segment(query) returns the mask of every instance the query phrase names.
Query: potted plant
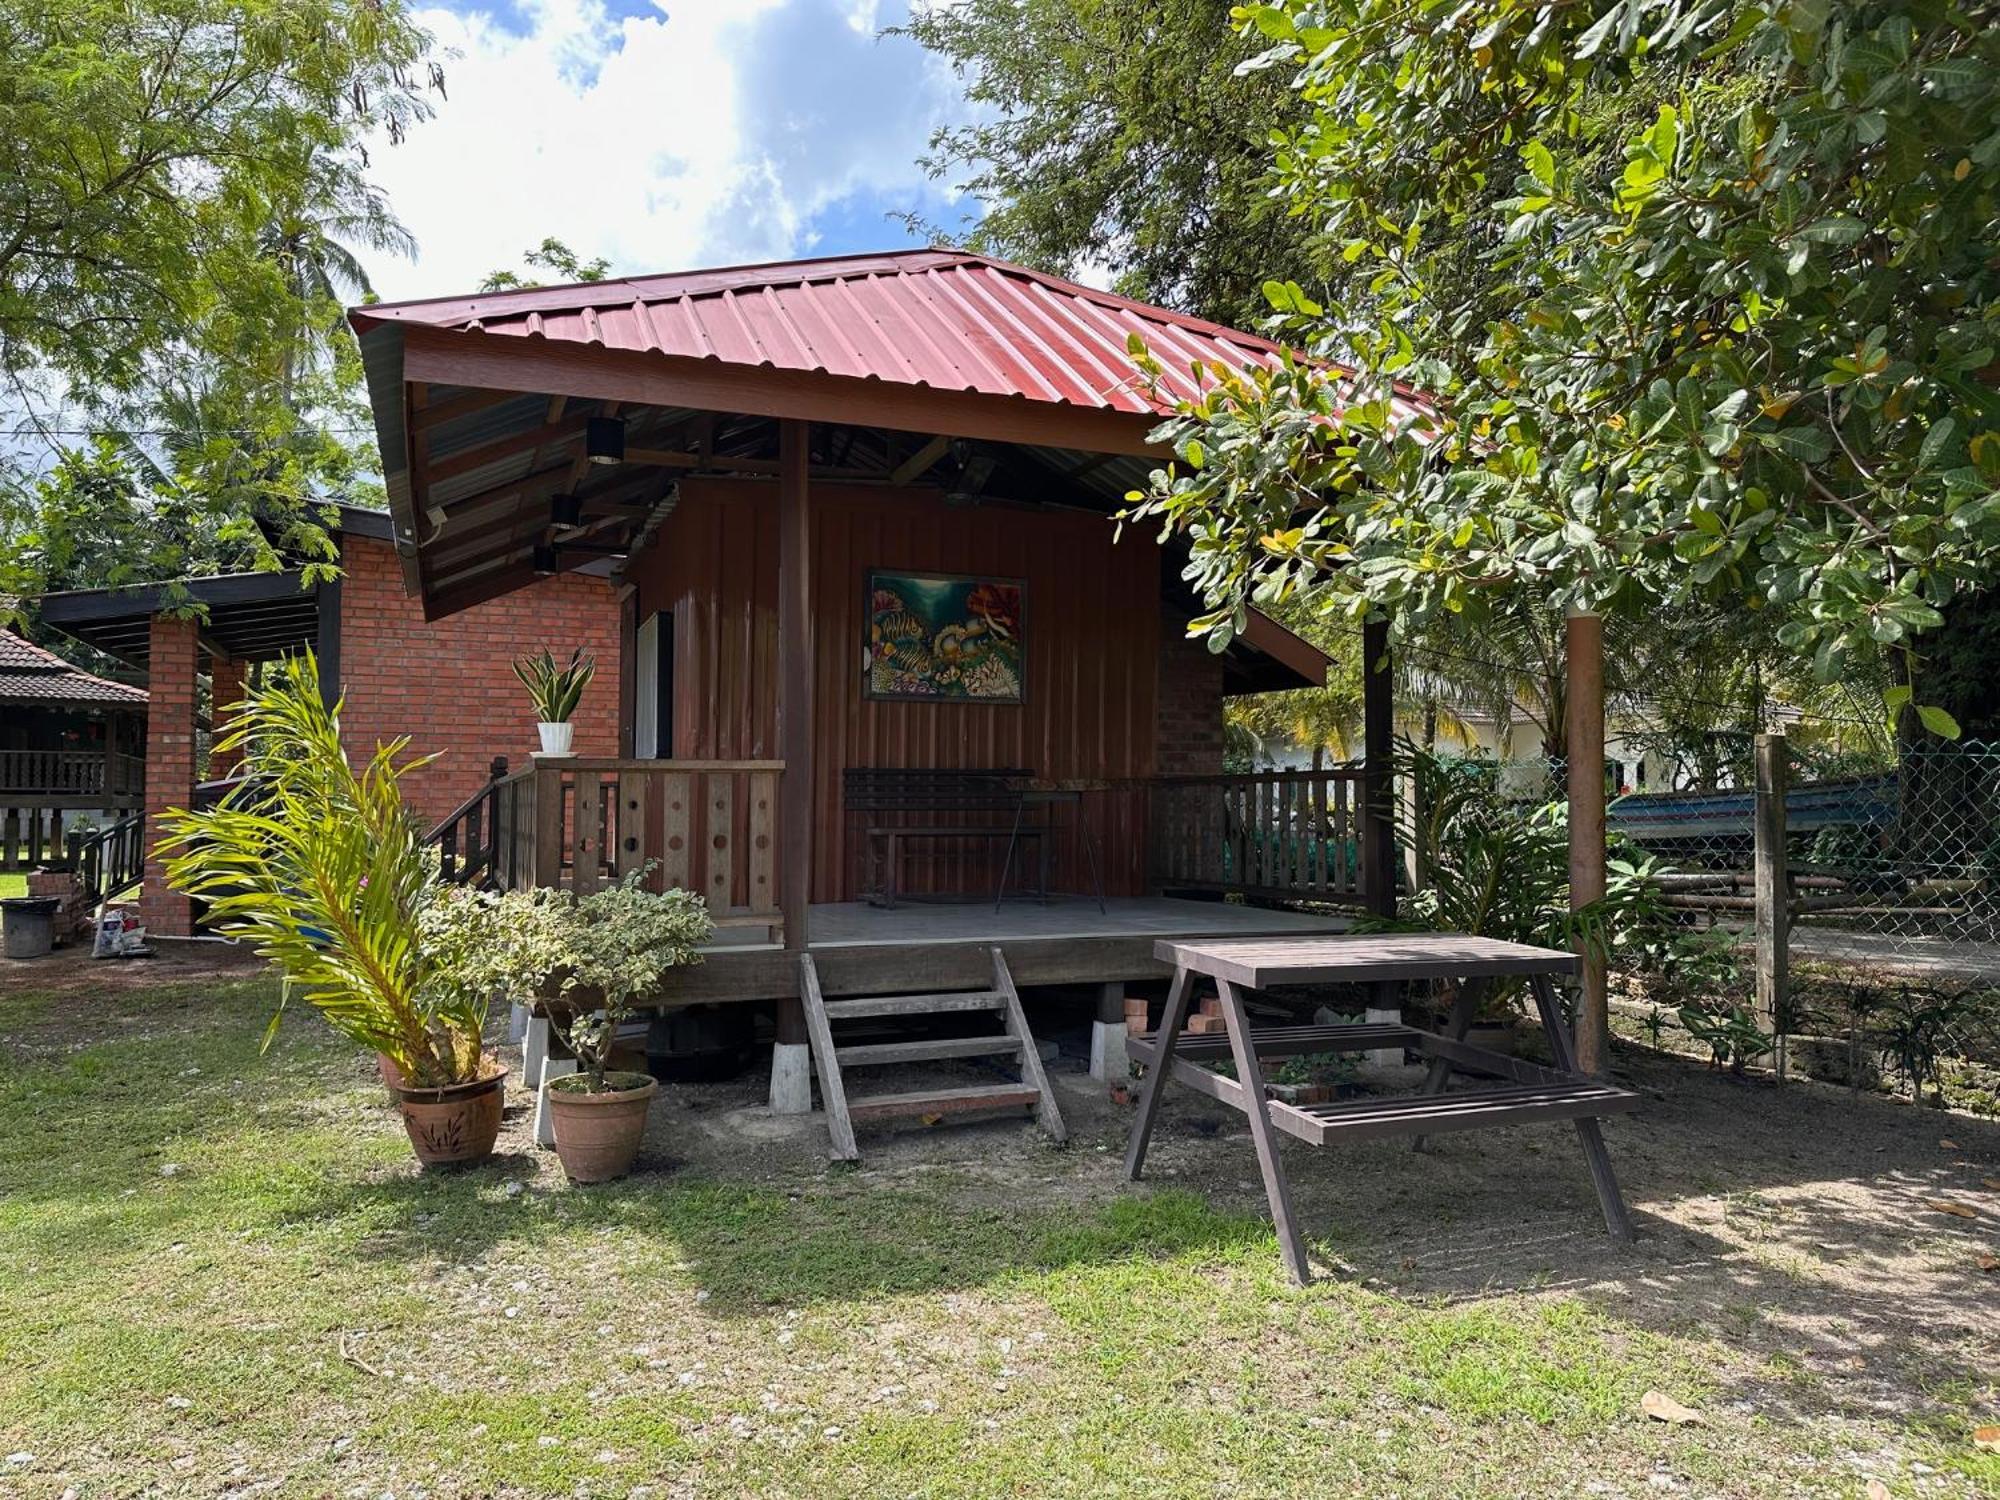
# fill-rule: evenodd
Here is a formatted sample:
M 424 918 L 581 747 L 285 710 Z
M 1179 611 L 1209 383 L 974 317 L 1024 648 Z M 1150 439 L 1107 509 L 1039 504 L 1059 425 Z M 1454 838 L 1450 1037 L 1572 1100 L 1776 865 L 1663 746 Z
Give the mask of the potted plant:
M 247 779 L 208 811 L 171 810 L 164 819 L 167 880 L 174 888 L 206 902 L 212 926 L 251 944 L 285 976 L 282 998 L 301 992 L 335 1030 L 381 1055 L 396 1071 L 395 1095 L 415 1152 L 427 1166 L 475 1161 L 490 1155 L 499 1128 L 506 1071 L 482 1046 L 487 1004 L 504 958 L 499 913 L 481 898 L 440 885 L 435 859 L 400 794 L 400 779 L 428 758 L 404 758 L 407 739 L 378 746 L 360 770 L 351 766 L 341 744 L 337 709 L 324 705 L 315 661 L 309 653 L 275 664 L 218 737 L 218 749 L 243 752 Z
M 595 675 L 596 661 L 577 647 L 566 665 L 560 665 L 546 647 L 538 655 L 522 658 L 513 664 L 514 673 L 525 686 L 538 717 L 538 727 L 543 755 L 566 756 L 573 752 L 573 717 L 583 692 Z
M 699 961 L 698 948 L 712 935 L 713 925 L 700 896 L 682 889 L 653 894 L 642 885 L 651 864 L 588 896 L 557 898 L 570 904 L 562 940 L 563 964 L 561 999 L 572 1003 L 569 1020 L 559 1028 L 580 1063 L 576 1074 L 552 1079 L 545 1087 L 557 1154 L 568 1177 L 579 1184 L 619 1178 L 629 1170 L 643 1137 L 648 1110 L 658 1084 L 649 1074 L 610 1069 L 618 1033 L 637 999 L 653 990 L 671 968 Z

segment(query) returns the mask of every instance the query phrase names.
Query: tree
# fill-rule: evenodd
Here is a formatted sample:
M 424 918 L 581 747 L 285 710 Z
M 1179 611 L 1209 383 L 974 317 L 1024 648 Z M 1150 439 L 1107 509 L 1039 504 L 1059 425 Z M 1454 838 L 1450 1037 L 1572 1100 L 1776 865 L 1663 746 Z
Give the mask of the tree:
M 529 270 L 526 275 L 503 268 L 493 271 L 482 281 L 479 291 L 490 292 L 538 287 L 544 284 L 535 274 L 539 271 L 548 271 L 556 277 L 558 284 L 601 282 L 609 275 L 610 261 L 600 256 L 584 262 L 563 240 L 547 236 L 537 248 L 525 252 L 523 259 Z
M 1312 279 L 1312 227 L 1267 192 L 1268 134 L 1291 114 L 1285 78 L 1275 72 L 1239 73 L 1244 50 L 1218 0 L 962 0 L 917 8 L 900 32 L 947 60 L 963 79 L 976 119 L 937 131 L 923 165 L 981 203 L 985 213 L 968 237 L 972 246 L 1064 274 L 1103 268 L 1123 293 L 1228 323 L 1263 312 L 1256 289 L 1266 276 Z
M 80 421 L 86 432 L 127 436 L 132 554 L 143 563 L 157 554 L 143 534 L 161 496 L 207 513 L 187 530 L 219 539 L 259 566 L 297 555 L 331 568 L 320 503 L 362 472 L 366 461 L 337 429 L 353 421 L 353 343 L 337 320 L 339 293 L 355 285 L 343 243 L 400 244 L 401 232 L 363 180 L 366 140 L 379 133 L 393 142 L 428 113 L 426 89 L 442 86 L 425 34 L 396 0 L 29 0 L 0 7 L 0 246 L 0 366 L 19 425 L 61 450 Z M 17 450 L 0 459 L 0 590 L 36 592 L 49 563 L 83 555 L 58 535 L 74 519 L 54 510 L 78 490 L 61 458 L 43 483 L 38 460 Z M 79 524 L 105 525 L 106 455 L 92 447 L 79 459 L 96 494 Z
M 1489 620 L 1513 597 L 1555 619 L 1570 606 L 1640 617 L 1666 609 L 1771 611 L 1778 641 L 1828 680 L 1883 647 L 1902 652 L 2000 562 L 2000 407 L 1994 381 L 2000 48 L 1994 6 L 1811 0 L 1755 5 L 1607 0 L 1554 8 L 1513 0 L 1410 6 L 1395 0 L 1286 1 L 1234 13 L 1269 45 L 1256 64 L 1294 78 L 1298 113 L 1273 154 L 1283 199 L 1338 244 L 1351 277 L 1328 306 L 1277 277 L 1264 290 L 1291 333 L 1343 368 L 1299 360 L 1253 376 L 1218 371 L 1166 431 L 1181 464 L 1159 473 L 1131 509 L 1198 537 L 1190 573 L 1215 606 L 1197 624 L 1221 642 L 1241 628 L 1243 608 L 1308 595 L 1337 614 Z M 1450 273 L 1475 243 L 1487 274 L 1470 284 Z M 1636 100 L 1659 101 L 1643 130 L 1626 128 Z

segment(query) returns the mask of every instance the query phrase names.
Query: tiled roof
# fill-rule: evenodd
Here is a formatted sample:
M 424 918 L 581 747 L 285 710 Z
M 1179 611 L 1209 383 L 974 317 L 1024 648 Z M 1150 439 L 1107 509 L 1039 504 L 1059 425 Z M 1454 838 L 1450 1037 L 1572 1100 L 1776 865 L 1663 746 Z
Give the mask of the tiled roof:
M 139 708 L 148 704 L 146 691 L 89 674 L 38 646 L 10 632 L 0 631 L 0 701 L 70 703 Z

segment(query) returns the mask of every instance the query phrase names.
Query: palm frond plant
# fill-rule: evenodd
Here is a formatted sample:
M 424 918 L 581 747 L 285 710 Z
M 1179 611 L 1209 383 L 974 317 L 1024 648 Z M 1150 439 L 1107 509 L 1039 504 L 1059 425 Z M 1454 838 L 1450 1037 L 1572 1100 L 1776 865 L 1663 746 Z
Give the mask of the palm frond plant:
M 316 662 L 308 653 L 274 665 L 218 736 L 218 750 L 243 752 L 247 780 L 210 810 L 172 810 L 165 816 L 168 883 L 207 905 L 212 926 L 249 943 L 285 975 L 285 994 L 300 993 L 335 1030 L 389 1059 L 413 1087 L 439 1088 L 478 1080 L 486 1069 L 481 1040 L 490 990 L 433 950 L 438 933 L 455 923 L 478 924 L 483 914 L 443 888 L 418 824 L 402 801 L 400 780 L 430 758 L 408 756 L 405 738 L 379 745 L 359 770 L 350 764 L 341 743 L 338 711 L 323 702 Z M 487 933 L 468 931 L 467 950 L 491 951 Z
M 1575 913 L 1569 909 L 1568 834 L 1565 809 L 1559 804 L 1524 806 L 1502 795 L 1495 765 L 1433 755 L 1406 742 L 1400 746 L 1398 773 L 1412 782 L 1412 795 L 1402 800 L 1396 823 L 1396 840 L 1418 878 L 1395 919 L 1373 918 L 1362 925 L 1373 930 L 1453 932 L 1560 949 L 1584 948 L 1604 956 L 1635 941 L 1657 915 L 1657 870 L 1650 856 L 1615 845 L 1608 853 L 1606 894 Z M 1521 986 L 1493 985 L 1481 1006 L 1487 1019 L 1510 1019 L 1518 1005 Z
M 577 647 L 567 664 L 559 664 L 548 648 L 539 653 L 513 662 L 514 673 L 526 688 L 540 723 L 567 724 L 576 711 L 583 693 L 595 675 L 596 661 Z

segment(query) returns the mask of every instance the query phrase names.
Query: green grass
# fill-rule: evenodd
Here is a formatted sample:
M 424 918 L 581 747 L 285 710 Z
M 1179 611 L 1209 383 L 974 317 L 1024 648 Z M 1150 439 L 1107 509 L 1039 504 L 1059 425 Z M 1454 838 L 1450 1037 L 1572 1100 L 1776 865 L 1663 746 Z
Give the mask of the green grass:
M 881 1178 L 814 1169 L 760 1183 L 683 1168 L 585 1192 L 518 1156 L 461 1175 L 420 1175 L 365 1063 L 303 1016 L 289 1017 L 267 1056 L 256 1050 L 271 987 L 238 981 L 99 997 L 3 995 L 0 1007 L 0 1445 L 32 1456 L 0 1480 L 32 1494 L 213 1494 L 283 1476 L 285 1494 L 430 1493 L 789 1495 L 1575 1495 L 1584 1476 L 1639 1494 L 1657 1465 L 1697 1494 L 1758 1495 L 1779 1471 L 1816 1493 L 1860 1495 L 1862 1481 L 1812 1423 L 1723 1418 L 1722 1383 L 1800 1376 L 1732 1345 L 1724 1324 L 1662 1334 L 1620 1319 L 1616 1300 L 1518 1292 L 1447 1303 L 1336 1279 L 1300 1291 L 1282 1279 L 1269 1226 L 1177 1191 L 1083 1200 L 944 1173 Z M 1638 1416 L 1639 1396 L 1654 1386 L 1718 1411 L 1713 1427 L 1665 1428 Z
M 26 878 L 24 874 L 16 873 L 0 873 L 0 899 L 24 896 L 27 890 Z

